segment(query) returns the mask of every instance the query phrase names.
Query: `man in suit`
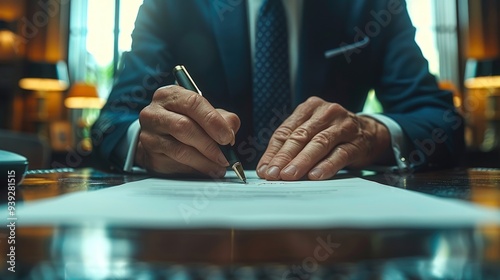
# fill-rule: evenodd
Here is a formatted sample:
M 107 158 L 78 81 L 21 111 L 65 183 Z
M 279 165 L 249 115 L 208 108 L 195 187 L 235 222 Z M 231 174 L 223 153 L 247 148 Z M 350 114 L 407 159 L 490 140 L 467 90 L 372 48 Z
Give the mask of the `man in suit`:
M 107 103 L 93 129 L 95 150 L 110 165 L 129 172 L 135 166 L 157 174 L 201 174 L 217 177 L 224 176 L 227 164 L 217 145 L 234 144 L 246 169 L 256 168 L 259 176 L 269 180 L 297 180 L 305 177 L 315 181 L 330 178 L 343 168 L 361 168 L 373 165 L 392 165 L 402 170 L 445 166 L 455 163 L 464 147 L 462 119 L 453 106 L 451 93 L 439 90 L 435 78 L 429 73 L 427 64 L 414 40 L 415 30 L 411 23 L 403 0 L 251 0 L 247 1 L 219 0 L 145 0 L 137 16 L 131 51 L 124 56 L 121 69 Z M 174 85 L 172 70 L 178 64 L 185 65 L 203 93 L 203 97 Z M 384 109 L 384 114 L 368 115 L 360 114 L 369 89 L 374 89 Z

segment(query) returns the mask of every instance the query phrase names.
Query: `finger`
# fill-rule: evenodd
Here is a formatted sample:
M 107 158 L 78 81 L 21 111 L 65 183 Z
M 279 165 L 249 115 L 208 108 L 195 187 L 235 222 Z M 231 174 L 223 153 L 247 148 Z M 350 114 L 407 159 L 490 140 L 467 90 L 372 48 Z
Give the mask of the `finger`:
M 311 139 L 312 135 L 316 134 L 316 129 L 312 128 L 307 125 L 309 121 L 292 131 L 290 128 L 285 128 L 287 130 L 282 130 L 283 128 L 279 128 L 277 131 L 279 137 L 269 145 L 271 152 L 264 155 L 270 159 L 267 163 L 268 168 L 263 175 L 266 180 L 278 180 L 282 179 L 281 175 L 283 168 L 289 164 L 304 148 Z M 296 171 L 290 169 L 288 172 L 296 173 Z
M 223 154 L 220 150 L 217 143 L 193 120 L 186 116 L 173 112 L 165 110 L 158 106 L 143 110 L 140 117 L 141 120 L 152 120 L 150 121 L 141 121 L 141 125 L 144 123 L 143 131 L 148 131 L 153 134 L 162 135 L 170 135 L 179 141 L 196 149 L 206 157 L 222 166 L 226 166 L 229 164 Z
M 225 167 L 216 163 L 210 159 L 206 157 L 196 149 L 190 146 L 180 142 L 172 136 L 163 136 L 145 133 L 140 133 L 140 141 L 142 145 L 148 152 L 148 154 L 160 154 L 164 157 L 170 159 L 171 164 L 165 165 L 158 165 L 157 161 L 146 164 L 152 165 L 153 170 L 160 173 L 168 173 L 173 167 L 176 171 L 179 168 L 175 168 L 175 164 L 183 164 L 206 175 L 217 174 L 215 175 L 225 174 Z
M 333 150 L 329 155 L 315 166 L 308 174 L 308 178 L 311 180 L 322 180 L 329 179 L 339 172 L 338 171 L 347 166 L 353 161 L 358 150 L 356 146 L 351 143 L 347 143 L 336 146 Z
M 269 166 L 275 170 L 270 170 L 268 179 L 276 180 L 280 179 L 287 180 L 296 180 L 302 177 L 310 169 L 304 170 L 309 164 L 309 169 L 328 153 L 333 147 L 331 144 L 332 139 L 339 139 L 335 135 L 336 122 L 340 122 L 344 119 L 339 117 L 339 113 L 346 114 L 344 109 L 332 104 L 324 104 L 315 109 L 313 115 L 305 122 L 294 130 L 270 162 Z M 306 161 L 308 164 L 300 163 L 291 163 L 301 153 L 301 159 Z M 308 145 L 312 140 L 314 145 Z M 307 152 L 312 149 L 314 153 Z M 304 154 L 303 150 L 308 147 Z
M 240 127 L 241 123 L 240 119 L 239 118 L 236 114 L 226 111 L 222 109 L 216 109 L 226 121 L 227 122 L 234 133 L 235 134 L 237 133 Z M 235 140 L 234 136 L 233 139 L 231 143 L 229 144 L 234 145 L 235 141 Z
M 220 144 L 223 145 L 229 144 L 234 138 L 233 133 L 230 126 L 217 110 L 201 95 L 178 86 L 169 86 L 158 89 L 153 97 L 153 101 L 157 101 L 166 109 L 189 117 L 199 124 L 199 126 L 203 128 L 210 137 Z
M 330 153 L 333 147 L 334 147 L 343 141 L 343 137 L 336 135 L 334 128 L 329 128 L 328 130 L 324 130 L 315 135 L 298 153 L 294 155 L 292 159 L 285 163 L 281 171 L 280 176 L 281 180 L 297 180 L 301 178 L 317 164 L 321 160 Z M 286 151 L 282 152 L 286 154 Z
M 328 103 L 318 98 L 311 98 L 298 108 L 298 112 L 309 119 L 293 131 L 282 145 L 277 153 L 275 153 L 272 159 L 268 164 L 269 167 L 265 175 L 266 180 L 296 180 L 301 178 L 310 169 L 304 170 L 303 164 L 289 164 L 319 132 L 343 120 L 347 115 L 347 111 L 338 104 Z M 330 149 L 323 151 L 321 157 L 308 158 L 309 168 L 324 156 Z M 328 136 L 328 131 L 318 136 Z M 309 156 L 306 152 L 303 157 Z
M 265 151 L 257 166 L 257 173 L 260 178 L 269 179 L 273 178 L 277 178 L 276 174 L 279 174 L 280 170 L 273 168 L 269 164 L 280 150 L 295 130 L 298 127 L 308 120 L 313 115 L 313 111 L 307 102 L 298 106 L 296 110 L 279 126 L 273 134 Z
M 334 124 L 314 135 L 303 148 L 288 161 L 280 174 L 280 178 L 284 180 L 297 180 L 301 178 L 317 164 L 321 160 L 330 153 L 332 149 L 341 143 L 347 143 L 351 141 L 359 142 L 358 137 L 360 137 L 358 125 L 350 119 L 348 119 L 338 123 Z M 280 153 L 284 153 L 291 152 L 284 149 L 286 151 L 280 151 Z M 280 158 L 277 154 L 276 158 Z
M 268 173 L 274 174 L 276 172 L 274 168 L 270 170 L 269 165 L 276 153 L 278 153 L 281 148 L 288 138 L 293 132 L 294 128 L 286 126 L 287 125 L 282 125 L 274 132 L 264 153 L 262 157 L 257 165 L 257 173 L 260 178 L 266 179 L 269 177 Z

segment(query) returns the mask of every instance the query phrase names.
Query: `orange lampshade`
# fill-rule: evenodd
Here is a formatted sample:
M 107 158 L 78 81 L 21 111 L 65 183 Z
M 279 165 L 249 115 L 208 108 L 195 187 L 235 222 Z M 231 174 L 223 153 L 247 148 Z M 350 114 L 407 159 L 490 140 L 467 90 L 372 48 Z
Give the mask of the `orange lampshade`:
M 72 109 L 85 108 L 91 108 L 98 109 L 102 108 L 105 102 L 103 99 L 99 98 L 98 94 L 97 89 L 94 85 L 83 83 L 75 83 L 71 88 L 69 94 L 65 100 L 65 106 Z

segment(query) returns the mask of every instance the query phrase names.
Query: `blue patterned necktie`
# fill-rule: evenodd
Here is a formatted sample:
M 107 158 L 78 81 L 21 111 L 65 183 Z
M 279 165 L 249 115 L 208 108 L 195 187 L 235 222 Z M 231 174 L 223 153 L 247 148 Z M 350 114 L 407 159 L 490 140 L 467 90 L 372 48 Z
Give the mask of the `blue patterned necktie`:
M 259 12 L 257 20 L 255 46 L 253 81 L 253 122 L 254 134 L 258 139 L 258 143 L 267 145 L 270 135 L 283 120 L 272 120 L 283 114 L 284 107 L 288 112 L 290 107 L 291 93 L 288 39 L 287 19 L 283 5 L 282 0 L 264 0 Z

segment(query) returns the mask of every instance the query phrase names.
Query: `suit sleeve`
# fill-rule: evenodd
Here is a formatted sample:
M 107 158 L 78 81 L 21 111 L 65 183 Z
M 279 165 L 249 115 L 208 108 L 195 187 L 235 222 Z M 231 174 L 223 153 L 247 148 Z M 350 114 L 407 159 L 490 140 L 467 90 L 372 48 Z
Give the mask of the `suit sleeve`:
M 116 150 L 118 142 L 126 135 L 129 126 L 138 119 L 140 111 L 149 104 L 156 89 L 173 82 L 169 74 L 172 66 L 171 57 L 167 43 L 167 35 L 164 28 L 165 14 L 157 11 L 166 11 L 162 1 L 145 0 L 139 11 L 132 36 L 133 41 L 131 51 L 123 55 L 119 72 L 116 76 L 116 80 L 107 102 L 101 111 L 100 116 L 92 128 L 92 136 L 94 148 L 94 152 L 99 160 L 104 163 L 105 167 L 111 167 L 122 171 L 125 159 L 120 156 Z
M 377 96 L 384 108 L 385 114 L 397 122 L 402 128 L 408 144 L 408 148 L 404 156 L 409 166 L 414 169 L 419 169 L 433 167 L 445 167 L 455 164 L 460 160 L 464 150 L 464 120 L 454 108 L 451 92 L 440 90 L 434 76 L 429 73 L 428 64 L 415 41 L 415 31 L 404 4 L 398 14 L 392 14 L 391 22 L 386 26 L 379 39 L 385 41 L 382 45 L 384 55 L 381 61 L 380 78 L 375 87 Z

